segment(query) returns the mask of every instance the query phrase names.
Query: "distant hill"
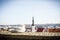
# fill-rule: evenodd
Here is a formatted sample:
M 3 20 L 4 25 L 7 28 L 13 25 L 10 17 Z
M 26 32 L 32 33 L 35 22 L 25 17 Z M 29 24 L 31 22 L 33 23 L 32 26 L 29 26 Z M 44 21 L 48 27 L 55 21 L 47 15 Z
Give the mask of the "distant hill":
M 33 24 L 37 27 L 46 27 L 51 26 L 56 27 L 56 26 L 60 27 L 60 24 Z M 12 26 L 13 27 L 19 27 L 23 25 L 0 25 L 0 27 Z M 32 27 L 32 25 L 30 24 L 25 24 L 27 28 L 28 27 Z

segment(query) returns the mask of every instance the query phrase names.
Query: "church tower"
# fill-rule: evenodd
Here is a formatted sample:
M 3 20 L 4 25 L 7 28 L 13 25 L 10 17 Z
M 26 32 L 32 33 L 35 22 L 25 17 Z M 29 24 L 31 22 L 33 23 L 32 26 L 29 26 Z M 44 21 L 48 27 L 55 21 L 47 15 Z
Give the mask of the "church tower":
M 32 17 L 32 26 L 34 26 L 34 17 Z
M 36 28 L 34 24 L 34 17 L 32 17 L 32 32 L 36 32 Z

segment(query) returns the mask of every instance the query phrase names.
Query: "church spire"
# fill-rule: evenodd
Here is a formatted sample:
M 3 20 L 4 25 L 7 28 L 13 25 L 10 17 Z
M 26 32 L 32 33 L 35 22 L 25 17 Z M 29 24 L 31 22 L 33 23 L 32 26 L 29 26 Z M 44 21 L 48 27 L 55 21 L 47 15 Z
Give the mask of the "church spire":
M 34 17 L 32 17 L 32 26 L 34 26 Z

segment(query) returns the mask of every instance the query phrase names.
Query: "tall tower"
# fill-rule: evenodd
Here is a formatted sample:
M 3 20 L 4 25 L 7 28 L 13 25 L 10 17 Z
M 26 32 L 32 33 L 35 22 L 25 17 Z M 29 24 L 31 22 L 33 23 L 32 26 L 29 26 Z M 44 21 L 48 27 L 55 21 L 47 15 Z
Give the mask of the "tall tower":
M 34 26 L 34 17 L 32 17 L 32 26 Z
M 32 32 L 36 32 L 36 27 L 34 25 L 34 17 L 32 17 Z

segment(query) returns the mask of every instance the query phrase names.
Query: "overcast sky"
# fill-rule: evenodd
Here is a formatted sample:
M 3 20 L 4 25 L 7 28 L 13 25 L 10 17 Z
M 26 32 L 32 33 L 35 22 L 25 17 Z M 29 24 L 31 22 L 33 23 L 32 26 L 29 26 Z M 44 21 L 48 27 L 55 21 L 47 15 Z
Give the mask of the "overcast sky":
M 2 0 L 4 1 L 1 0 L 0 3 L 0 24 L 31 24 L 32 22 L 32 18 L 34 15 L 35 23 L 36 24 L 40 24 L 53 23 L 60 23 L 60 1 L 58 0 L 51 0 L 53 1 L 49 0 L 44 0 L 46 1 L 42 0 L 28 0 L 30 1 L 24 0 L 16 0 L 10 1 L 12 0 L 6 1 L 8 0 Z

